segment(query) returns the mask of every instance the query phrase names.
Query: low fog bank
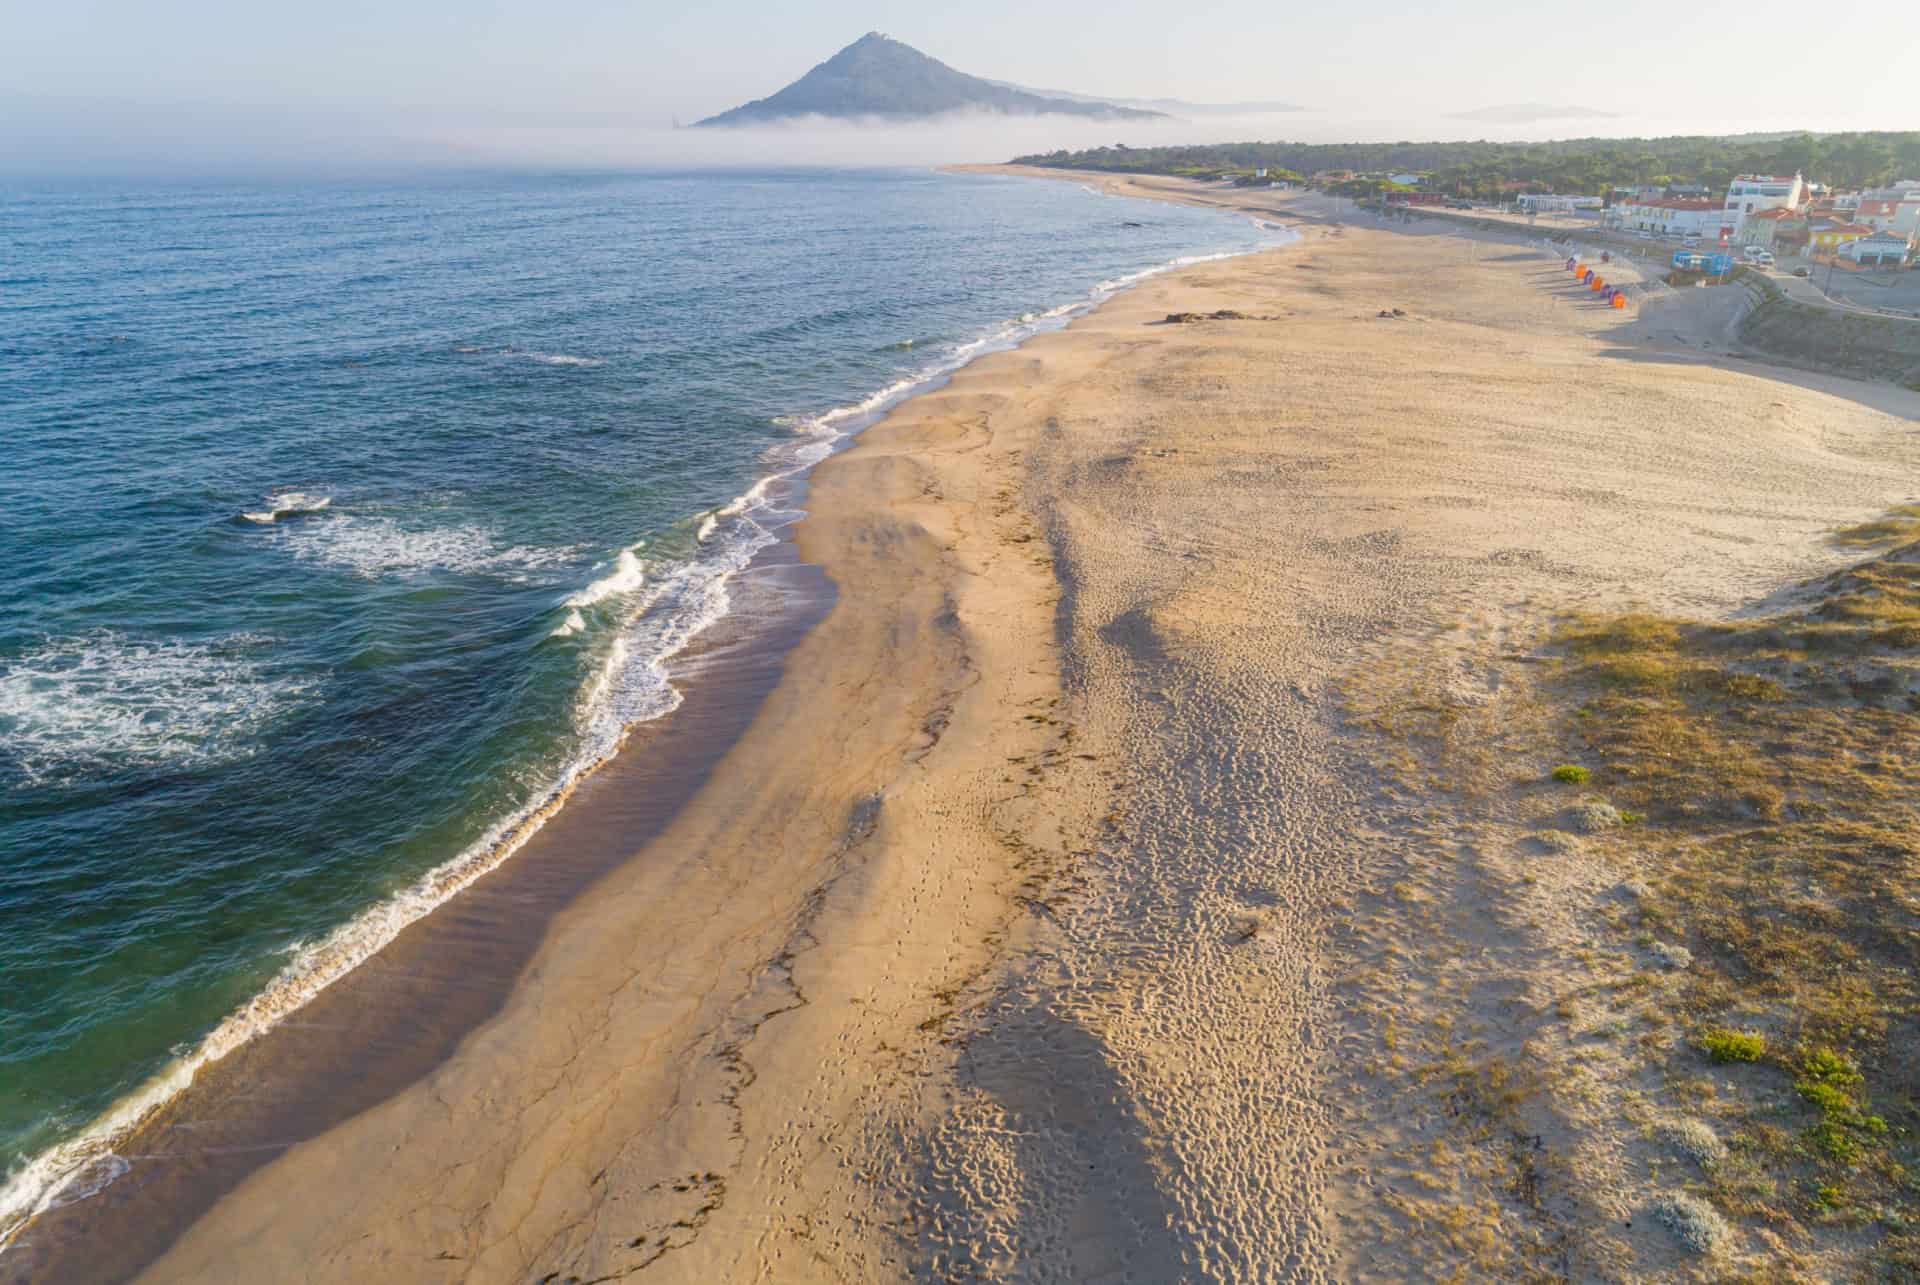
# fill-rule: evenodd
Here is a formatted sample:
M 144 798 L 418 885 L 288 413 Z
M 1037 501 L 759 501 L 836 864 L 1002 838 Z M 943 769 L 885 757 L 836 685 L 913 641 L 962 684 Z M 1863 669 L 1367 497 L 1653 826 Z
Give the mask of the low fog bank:
M 0 172 L 14 175 L 179 177 L 256 175 L 294 178 L 472 169 L 610 170 L 668 168 L 800 166 L 913 166 L 1006 160 L 1017 155 L 1122 143 L 1136 147 L 1261 140 L 1319 143 L 1414 141 L 1471 138 L 1511 141 L 1548 138 L 1898 128 L 1902 123 L 1836 117 L 1684 121 L 1626 117 L 1492 125 L 1440 117 L 1389 119 L 1339 112 L 1307 111 L 1139 121 L 963 114 L 914 123 L 811 120 L 753 128 L 679 128 L 653 117 L 558 112 L 536 117 L 439 112 L 303 112 L 235 105 L 156 105 L 0 98 Z
M 569 170 L 785 166 L 906 166 L 1006 160 L 1018 154 L 1117 143 L 1148 146 L 1288 135 L 1289 114 L 1150 122 L 964 113 L 917 122 L 808 120 L 748 128 L 681 128 L 655 117 L 557 113 L 529 118 L 423 112 L 400 115 L 302 113 L 234 106 L 139 106 L 107 103 L 49 104 L 0 98 L 0 172 L 16 174 L 151 176 L 249 174 L 297 176 L 459 168 Z

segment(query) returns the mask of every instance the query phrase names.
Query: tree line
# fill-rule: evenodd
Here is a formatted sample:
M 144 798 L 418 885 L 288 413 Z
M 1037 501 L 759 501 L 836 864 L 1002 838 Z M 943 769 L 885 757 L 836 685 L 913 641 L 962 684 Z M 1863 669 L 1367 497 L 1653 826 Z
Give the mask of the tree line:
M 1015 163 L 1057 168 L 1186 176 L 1249 173 L 1257 169 L 1308 175 L 1326 171 L 1426 173 L 1428 189 L 1486 201 L 1519 191 L 1605 196 L 1614 188 L 1656 183 L 1698 184 L 1718 193 L 1739 173 L 1798 174 L 1842 188 L 1874 187 L 1904 178 L 1920 178 L 1920 132 L 1864 132 L 1860 133 L 1670 137 L 1650 139 L 1579 139 L 1532 143 L 1487 142 L 1313 144 L 1278 142 L 1134 148 L 1120 145 L 1080 151 L 1064 150 L 1015 158 Z

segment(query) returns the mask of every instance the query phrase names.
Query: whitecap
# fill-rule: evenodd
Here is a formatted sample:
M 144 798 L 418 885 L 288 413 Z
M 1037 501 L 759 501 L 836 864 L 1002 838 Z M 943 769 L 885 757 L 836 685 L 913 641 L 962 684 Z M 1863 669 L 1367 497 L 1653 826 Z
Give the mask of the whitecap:
M 408 530 L 390 518 L 343 516 L 322 524 L 302 527 L 286 535 L 294 557 L 342 568 L 368 579 L 411 576 L 437 571 L 467 574 L 502 574 L 514 576 L 570 560 L 578 554 L 575 548 L 498 547 L 490 530 L 472 524 Z
M 260 524 L 272 524 L 282 517 L 313 514 L 327 509 L 332 501 L 332 496 L 295 491 L 274 492 L 266 496 L 267 509 L 243 512 L 239 516 L 248 521 Z
M 563 600 L 563 605 L 576 608 L 595 605 L 614 595 L 630 593 L 639 588 L 644 581 L 644 568 L 633 548 L 620 551 L 613 565 L 613 569 L 584 588 Z
M 256 656 L 265 640 L 242 634 L 212 643 L 167 640 L 139 641 L 107 631 L 83 636 L 51 639 L 0 668 L 0 741 L 31 780 L 60 781 L 99 768 L 185 764 L 223 760 L 251 752 L 251 740 L 301 701 L 310 684 L 302 679 L 272 676 Z
M 571 611 L 561 625 L 551 630 L 549 636 L 559 638 L 570 637 L 586 629 L 586 622 L 577 609 Z

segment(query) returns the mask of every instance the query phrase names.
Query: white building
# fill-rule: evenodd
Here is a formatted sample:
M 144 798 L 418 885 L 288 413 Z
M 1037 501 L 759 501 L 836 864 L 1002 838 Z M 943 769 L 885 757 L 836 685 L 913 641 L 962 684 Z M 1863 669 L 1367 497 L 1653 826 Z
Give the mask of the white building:
M 1920 189 L 1904 194 L 1905 199 L 1863 199 L 1853 216 L 1854 220 L 1881 232 L 1897 234 L 1911 241 L 1920 236 Z
M 1896 233 L 1878 232 L 1872 235 L 1846 242 L 1839 249 L 1840 257 L 1865 265 L 1889 267 L 1899 266 L 1905 262 L 1910 248 L 1909 239 Z
M 1628 230 L 1649 232 L 1656 235 L 1682 237 L 1697 236 L 1718 240 L 1723 226 L 1723 208 L 1716 201 L 1668 197 L 1643 197 L 1615 206 L 1619 225 Z
M 1797 208 L 1807 200 L 1807 187 L 1803 176 L 1796 174 L 1790 177 L 1749 175 L 1739 175 L 1731 182 L 1724 204 L 1724 224 L 1732 228 L 1736 239 L 1745 217 L 1761 210 L 1777 208 Z
M 1600 210 L 1604 204 L 1603 198 L 1592 196 L 1545 194 L 1524 194 L 1516 197 L 1516 205 L 1522 210 L 1529 213 L 1570 213 L 1582 210 Z

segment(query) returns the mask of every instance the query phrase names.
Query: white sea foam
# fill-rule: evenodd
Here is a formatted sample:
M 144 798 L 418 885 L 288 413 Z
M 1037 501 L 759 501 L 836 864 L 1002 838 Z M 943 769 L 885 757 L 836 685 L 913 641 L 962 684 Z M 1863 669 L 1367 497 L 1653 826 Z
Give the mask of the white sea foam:
M 526 350 L 509 347 L 493 347 L 465 344 L 453 345 L 452 351 L 461 355 L 492 355 L 519 359 L 555 366 L 594 367 L 604 364 L 605 358 L 589 356 Z
M 620 551 L 611 570 L 582 589 L 564 599 L 562 605 L 575 608 L 592 606 L 616 595 L 632 593 L 644 583 L 644 567 L 633 548 Z
M 314 514 L 324 510 L 332 503 L 331 496 L 295 491 L 270 493 L 266 498 L 267 507 L 263 510 L 243 512 L 239 516 L 248 521 L 260 524 L 272 524 L 282 517 Z
M 696 541 L 703 544 L 710 538 L 717 528 L 720 514 L 720 510 L 715 510 L 704 515 L 696 534 Z
M 578 610 L 571 610 L 562 624 L 551 630 L 549 636 L 561 638 L 570 637 L 585 630 L 586 622 Z
M 242 635 L 213 642 L 141 641 L 107 631 L 83 636 L 51 639 L 0 668 L 0 728 L 6 748 L 2 756 L 17 763 L 31 781 L 57 782 L 89 769 L 221 761 L 251 753 L 253 737 L 299 703 L 311 684 L 308 680 L 270 676 L 259 656 L 268 640 Z
M 583 732 L 583 749 L 542 799 L 503 821 L 467 851 L 319 941 L 290 948 L 290 961 L 267 990 L 221 1024 L 197 1047 L 119 1103 L 80 1136 L 38 1157 L 0 1185 L 0 1252 L 30 1218 L 81 1191 L 118 1162 L 111 1148 L 162 1104 L 188 1086 L 199 1069 L 271 1028 L 397 936 L 400 931 L 509 858 L 561 805 L 578 782 L 614 752 L 634 725 L 669 713 L 681 700 L 668 678 L 667 665 L 689 642 L 727 613 L 731 578 L 776 539 L 780 516 L 770 497 L 777 484 L 802 474 L 849 437 L 913 394 L 929 388 L 978 355 L 1014 347 L 1031 335 L 1060 327 L 1116 293 L 1161 272 L 1227 255 L 1188 257 L 1099 284 L 1089 296 L 956 347 L 947 358 L 849 405 L 811 416 L 784 419 L 798 440 L 775 451 L 772 471 L 709 518 L 715 522 L 692 559 L 664 568 L 632 585 L 628 622 L 608 643 L 576 704 L 575 717 Z M 620 559 L 603 581 L 624 574 Z
M 390 518 L 340 515 L 329 521 L 290 529 L 284 536 L 295 557 L 347 569 L 365 578 L 404 577 L 436 571 L 521 577 L 527 572 L 567 561 L 578 555 L 575 548 L 498 547 L 491 532 L 474 524 L 408 530 Z

